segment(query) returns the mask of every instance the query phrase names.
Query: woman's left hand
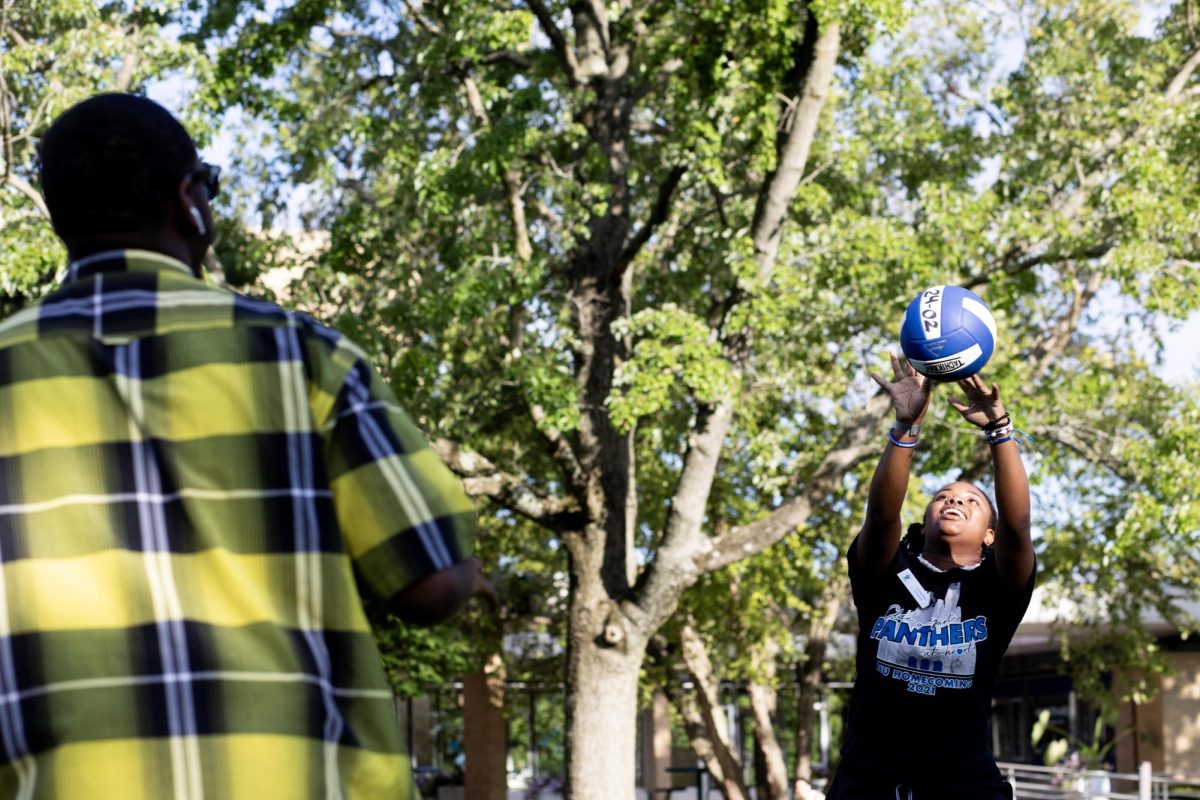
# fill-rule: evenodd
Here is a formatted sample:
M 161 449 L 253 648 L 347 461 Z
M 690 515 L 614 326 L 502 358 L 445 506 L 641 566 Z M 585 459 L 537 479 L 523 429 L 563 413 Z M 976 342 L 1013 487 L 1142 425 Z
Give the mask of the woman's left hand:
M 966 395 L 966 399 L 950 398 L 949 402 L 967 421 L 981 428 L 1004 417 L 1006 412 L 1001 399 L 999 387 L 993 383 L 990 387 L 976 374 L 957 382 Z

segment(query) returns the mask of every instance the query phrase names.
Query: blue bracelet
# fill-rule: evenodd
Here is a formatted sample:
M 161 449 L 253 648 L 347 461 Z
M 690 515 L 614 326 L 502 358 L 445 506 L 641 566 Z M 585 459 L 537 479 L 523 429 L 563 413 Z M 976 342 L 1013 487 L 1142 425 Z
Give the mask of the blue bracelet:
M 989 439 L 988 442 L 989 445 L 994 446 L 1006 442 L 1011 441 L 1013 437 L 1010 435 L 1003 438 L 994 440 Z
M 889 441 L 895 446 L 906 449 L 911 449 L 916 447 L 919 441 L 905 442 L 901 441 L 895 437 L 893 430 L 889 427 L 888 435 Z

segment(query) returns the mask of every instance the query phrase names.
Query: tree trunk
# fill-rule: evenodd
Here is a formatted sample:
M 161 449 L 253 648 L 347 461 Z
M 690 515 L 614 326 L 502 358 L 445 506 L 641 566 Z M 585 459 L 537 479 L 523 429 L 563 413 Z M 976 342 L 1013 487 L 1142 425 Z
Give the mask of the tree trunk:
M 627 649 L 602 645 L 590 640 L 578 641 L 573 638 L 568 654 L 567 682 L 569 687 L 566 740 L 567 778 L 565 793 L 567 800 L 632 800 L 635 796 L 635 752 L 637 712 L 637 689 L 643 652 L 641 647 Z
M 709 659 L 704 641 L 690 625 L 684 625 L 681 632 L 683 658 L 694 681 L 696 706 L 705 730 L 708 746 L 699 748 L 693 747 L 706 763 L 710 773 L 727 800 L 747 800 L 749 795 L 742 773 L 742 763 L 729 738 L 728 723 L 719 701 L 719 683 Z
M 748 687 L 755 732 L 756 748 L 762 752 L 765 779 L 762 783 L 758 800 L 788 800 L 788 776 L 783 751 L 775 734 L 772 717 L 776 706 L 776 689 L 762 683 L 751 682 Z
M 847 581 L 839 572 L 828 583 L 822 597 L 822 606 L 814 615 L 810 623 L 804 661 L 797 667 L 798 693 L 797 705 L 795 775 L 792 796 L 798 800 L 808 800 L 812 791 L 812 734 L 815 704 L 818 700 L 823 673 L 823 664 L 829 639 L 842 605 Z
M 633 556 L 637 514 L 634 432 L 615 429 L 606 406 L 614 386 L 614 370 L 629 357 L 632 342 L 613 325 L 630 316 L 634 257 L 668 213 L 670 196 L 683 172 L 674 169 L 662 184 L 655 210 L 632 237 L 629 145 L 636 94 L 628 84 L 630 45 L 613 39 L 621 30 L 609 27 L 607 6 L 597 0 L 570 4 L 575 45 L 571 44 L 545 0 L 528 0 L 572 85 L 589 87 L 591 97 L 577 115 L 605 163 L 606 202 L 588 218 L 586 240 L 578 244 L 567 261 L 568 300 L 575 337 L 572 352 L 580 415 L 572 437 L 541 430 L 555 442 L 552 450 L 585 522 L 581 529 L 563 534 L 571 575 L 567 670 L 567 794 L 570 800 L 632 800 L 634 789 L 637 678 L 646 642 L 674 611 L 682 594 L 699 576 L 698 559 L 714 548 L 703 530 L 703 514 L 723 443 L 733 419 L 732 401 L 700 409 L 663 537 L 652 564 L 639 580 Z M 797 108 L 778 148 L 777 167 L 764 185 L 752 232 L 759 277 L 765 279 L 774 264 L 787 211 L 802 176 L 830 81 L 839 43 L 838 24 L 831 22 L 818 32 L 815 17 L 808 19 L 798 79 L 786 88 Z M 739 766 L 719 737 L 715 735 L 725 772 L 745 797 Z M 700 697 L 705 717 L 714 725 L 712 698 Z M 742 558 L 755 552 L 752 546 L 739 550 Z M 726 350 L 740 358 L 739 348 L 727 344 Z
M 721 765 L 729 759 L 718 757 L 718 749 L 724 747 L 728 754 L 728 745 L 713 738 L 712 730 L 700 710 L 695 694 L 681 693 L 671 695 L 672 699 L 681 719 L 692 750 L 704 765 L 713 783 L 730 799 L 725 768 Z M 732 797 L 739 797 L 735 792 Z
M 504 715 L 504 702 L 506 673 L 501 654 L 496 652 L 491 655 L 483 670 L 466 676 L 464 680 L 464 750 L 466 758 L 465 777 L 465 800 L 507 800 L 507 727 Z
M 773 639 L 756 644 L 749 654 L 757 679 L 749 681 L 747 688 L 755 737 L 755 762 L 757 793 L 758 800 L 788 800 L 788 775 L 783 751 L 775 734 L 773 719 L 777 703 L 775 684 L 776 668 L 779 646 Z

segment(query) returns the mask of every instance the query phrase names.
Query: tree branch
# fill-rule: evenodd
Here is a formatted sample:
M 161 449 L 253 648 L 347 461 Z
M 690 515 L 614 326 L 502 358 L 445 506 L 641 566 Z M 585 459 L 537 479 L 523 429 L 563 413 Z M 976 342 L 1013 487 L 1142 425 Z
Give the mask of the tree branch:
M 573 498 L 547 497 L 531 487 L 521 478 L 498 468 L 489 459 L 450 440 L 439 438 L 430 441 L 431 448 L 452 471 L 461 478 L 467 494 L 473 497 L 486 497 L 520 515 L 554 530 L 576 530 L 583 523 L 579 507 Z
M 522 195 L 522 176 L 518 170 L 510 166 L 504 169 L 503 180 L 506 191 L 513 230 L 516 254 L 520 262 L 528 262 L 532 257 L 533 253 Z
M 424 14 L 420 4 L 410 0 L 404 0 L 404 4 L 408 9 L 414 20 L 421 28 L 432 35 L 440 37 L 443 33 L 440 26 Z
M 797 800 L 809 797 L 813 778 L 811 752 L 814 706 L 819 696 L 828 644 L 842 607 L 847 601 L 848 574 L 839 569 L 830 576 L 821 594 L 820 606 L 814 610 L 809 622 L 804 660 L 796 666 L 796 676 L 799 691 L 796 704 L 797 712 L 795 724 L 795 749 L 793 795 Z
M 1033 364 L 1028 384 L 1035 384 L 1045 375 L 1058 357 L 1065 351 L 1078 327 L 1083 312 L 1103 284 L 1105 275 L 1099 271 L 1093 271 L 1085 284 L 1074 283 L 1071 302 L 1068 308 L 1045 333 L 1041 340 L 1034 347 L 1029 360 Z M 992 464 L 990 448 L 981 437 L 972 452 L 971 461 L 961 470 L 958 481 L 976 482 Z
M 1022 254 L 1029 254 L 1045 244 L 1044 240 L 1021 248 L 1011 249 L 999 263 L 968 279 L 963 285 L 969 289 L 985 283 L 997 272 L 1016 273 L 1041 264 L 1055 263 L 1082 258 L 1098 258 L 1113 248 L 1113 242 L 1101 242 L 1081 252 L 1066 254 L 1047 252 L 1021 258 Z M 1053 204 L 1053 208 L 1065 220 L 1071 220 L 1082 211 L 1090 190 L 1102 185 L 1110 173 L 1108 169 L 1098 168 L 1080 177 L 1078 184 L 1062 201 Z M 1185 87 L 1200 66 L 1200 47 L 1188 54 L 1179 68 L 1169 80 L 1164 90 L 1164 98 L 1172 104 L 1188 100 L 1200 91 L 1200 87 L 1194 87 L 1185 91 Z M 1147 135 L 1150 129 L 1142 124 L 1126 136 L 1119 130 L 1113 130 L 1106 143 L 1109 153 L 1122 144 L 1135 143 Z M 1104 163 L 1106 159 L 1100 157 L 1099 162 Z
M 20 31 L 8 24 L 8 14 L 16 3 L 16 0 L 3 0 L 0 10 L 3 14 L 3 23 L 0 27 L 0 36 L 12 36 L 18 47 L 25 48 L 29 47 L 30 41 L 22 35 Z
M 655 628 L 674 611 L 680 589 L 691 584 L 701 572 L 715 567 L 704 566 L 709 551 L 702 531 L 703 517 L 724 440 L 733 422 L 735 398 L 729 397 L 698 410 L 680 475 L 672 500 L 661 544 L 653 563 L 645 570 L 635 592 L 638 606 L 652 618 Z M 765 279 L 776 261 L 783 223 L 806 165 L 822 107 L 830 86 L 840 42 L 840 27 L 833 21 L 819 30 L 814 17 L 808 17 L 804 36 L 812 38 L 812 48 L 802 47 L 798 60 L 797 109 L 791 124 L 786 128 L 779 146 L 778 167 L 762 186 L 751 231 L 759 277 Z M 725 342 L 733 360 L 740 365 L 739 342 Z M 722 563 L 731 563 L 738 558 L 729 558 Z
M 0 70 L 0 134 L 3 138 L 4 178 L 6 179 L 13 174 L 14 164 L 14 147 L 10 117 L 9 94 L 7 82 L 2 70 Z
M 1129 469 L 1127 460 L 1122 457 L 1122 448 L 1120 440 L 1093 428 L 1085 428 L 1061 419 L 1057 424 L 1029 426 L 1027 432 L 1036 438 L 1055 442 L 1080 456 L 1087 461 L 1101 465 L 1123 481 L 1133 483 L 1137 481 L 1137 475 Z
M 15 173 L 10 173 L 3 175 L 2 182 L 11 186 L 31 200 L 34 205 L 40 213 L 45 219 L 49 220 L 50 216 L 48 209 L 40 193 L 27 181 Z
M 733 400 L 726 397 L 715 405 L 701 408 L 689 440 L 683 468 L 672 498 L 663 537 L 654 560 L 643 573 L 635 590 L 636 603 L 651 619 L 651 629 L 655 629 L 673 613 L 681 589 L 691 585 L 704 570 L 698 566 L 696 555 L 705 550 L 706 542 L 702 529 L 708 497 L 725 436 L 733 420 Z
M 512 50 L 501 50 L 489 53 L 479 59 L 479 63 L 483 65 L 490 65 L 498 63 L 507 63 L 520 69 L 530 69 L 533 65 L 533 61 L 523 54 Z
M 588 78 L 583 73 L 576 56 L 543 0 L 526 0 L 527 4 L 537 19 L 543 31 L 550 41 L 562 67 L 573 84 L 584 85 Z
M 657 229 L 669 216 L 672 197 L 686 171 L 686 167 L 681 165 L 672 168 L 659 188 L 658 195 L 649 218 L 632 237 L 620 256 L 617 269 L 623 270 L 630 264 Z
M 539 198 L 535 198 L 534 203 L 534 209 L 539 217 L 546 221 L 554 232 L 560 234 L 564 232 L 565 226 L 560 217 Z
M 516 258 L 512 272 L 514 279 L 519 278 L 524 269 L 524 264 L 532 258 L 533 252 L 522 194 L 522 174 L 516 167 L 509 165 L 501 172 L 512 226 Z M 490 127 L 491 123 L 477 83 L 468 67 L 457 63 L 453 68 L 463 84 L 471 114 L 479 127 Z M 518 303 L 510 307 L 509 340 L 517 347 L 522 338 L 524 322 L 523 307 Z
M 139 62 L 138 41 L 140 30 L 135 17 L 131 22 L 129 29 L 129 37 L 119 70 L 114 80 L 113 91 L 121 93 L 128 92 L 132 84 L 135 72 Z
M 1104 281 L 1104 274 L 1097 270 L 1090 274 L 1085 284 L 1081 286 L 1078 281 L 1074 281 L 1071 304 L 1062 316 L 1049 328 L 1033 350 L 1031 357 L 1033 367 L 1029 383 L 1034 384 L 1043 377 L 1060 354 L 1064 351 L 1077 328 L 1083 311 L 1099 290 Z
M 10 93 L 4 69 L 0 69 L 0 134 L 3 138 L 4 176 L 6 180 L 14 172 L 14 147 L 11 120 Z M 7 37 L 9 30 L 8 14 L 9 10 L 9 3 L 5 2 L 0 13 L 0 41 Z
M 576 45 L 583 52 L 579 67 L 585 81 L 609 73 L 609 64 L 613 49 L 609 30 L 607 9 L 603 0 L 576 0 L 570 5 L 575 29 Z
M 798 494 L 762 519 L 734 528 L 726 534 L 711 540 L 709 548 L 695 559 L 700 572 L 713 571 L 753 555 L 770 546 L 804 523 L 821 500 L 833 491 L 853 464 L 878 451 L 878 431 L 890 408 L 890 401 L 885 394 L 878 393 L 870 398 L 861 412 L 847 421 L 838 440 L 826 454 Z
M 799 182 L 803 175 L 822 109 L 832 81 L 833 71 L 840 46 L 840 25 L 831 21 L 818 29 L 814 16 L 810 13 L 804 36 L 816 36 L 811 48 L 811 62 L 801 70 L 802 80 L 790 125 L 786 130 L 780 147 L 776 169 L 770 176 L 757 205 L 752 230 L 756 262 L 760 279 L 764 279 L 773 267 L 782 235 L 782 228 Z
M 1164 95 L 1168 102 L 1175 102 L 1180 96 L 1187 82 L 1200 66 L 1200 47 L 1197 47 L 1185 60 L 1179 69 L 1169 82 L 1165 90 Z
M 538 404 L 529 405 L 529 414 L 535 425 L 550 448 L 551 454 L 562 471 L 575 497 L 582 497 L 587 493 L 588 477 L 576 453 L 564 434 L 559 429 L 548 425 L 544 409 Z
M 960 285 L 970 289 L 986 284 L 998 274 L 1016 275 L 1040 265 L 1061 263 L 1086 259 L 1101 258 L 1114 248 L 1115 242 L 1107 241 L 1073 252 L 1046 251 L 1033 255 L 1026 255 L 1035 245 L 1013 247 L 990 266 L 963 281 Z
M 455 70 L 463 85 L 466 94 L 468 107 L 477 125 L 484 127 L 490 126 L 490 118 L 483 103 L 480 91 L 477 84 L 469 70 L 461 65 L 455 65 Z

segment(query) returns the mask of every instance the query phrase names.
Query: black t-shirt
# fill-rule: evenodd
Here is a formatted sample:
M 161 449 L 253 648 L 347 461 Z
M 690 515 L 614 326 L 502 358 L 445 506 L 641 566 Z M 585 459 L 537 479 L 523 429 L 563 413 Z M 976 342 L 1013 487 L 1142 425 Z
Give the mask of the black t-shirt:
M 999 575 L 994 558 L 988 556 L 977 568 L 940 571 L 928 567 L 902 545 L 886 571 L 875 578 L 861 573 L 854 543 L 847 554 L 852 590 L 859 621 L 856 662 L 857 674 L 846 723 L 839 771 L 921 788 L 999 779 L 992 752 L 990 723 L 992 692 L 999 664 L 1029 603 L 1036 576 L 1036 566 L 1024 589 L 1016 589 Z

